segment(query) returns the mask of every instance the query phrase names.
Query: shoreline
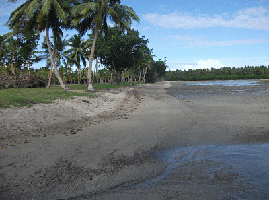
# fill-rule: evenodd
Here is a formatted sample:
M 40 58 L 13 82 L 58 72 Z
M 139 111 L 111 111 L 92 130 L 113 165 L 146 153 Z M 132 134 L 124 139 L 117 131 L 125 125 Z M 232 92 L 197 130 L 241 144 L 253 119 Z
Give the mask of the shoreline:
M 58 105 L 56 113 L 54 113 L 69 119 L 69 112 L 77 114 L 78 119 L 71 122 L 53 123 L 46 125 L 43 131 L 35 129 L 29 134 L 23 134 L 20 138 L 16 138 L 16 131 L 9 137 L 3 137 L 1 130 L 1 178 L 4 184 L 1 195 L 7 199 L 11 197 L 22 199 L 32 198 L 41 199 L 71 198 L 78 199 L 106 199 L 117 198 L 122 195 L 120 199 L 131 197 L 141 197 L 145 196 L 153 197 L 155 193 L 149 193 L 145 190 L 126 189 L 136 184 L 157 176 L 164 171 L 166 164 L 157 159 L 153 155 L 156 150 L 201 145 L 212 145 L 241 144 L 269 142 L 269 124 L 268 120 L 269 110 L 268 93 L 263 93 L 258 97 L 254 95 L 232 94 L 215 86 L 213 93 L 209 87 L 186 86 L 184 82 L 162 82 L 151 85 L 142 85 L 129 89 L 117 90 L 113 93 L 106 93 L 91 105 L 92 111 L 96 110 L 96 114 L 85 118 L 79 118 L 79 112 L 72 112 L 64 106 L 61 111 L 61 104 L 54 104 L 50 106 L 50 112 Z M 83 105 L 89 108 L 90 100 L 82 99 L 75 99 L 72 103 L 78 100 L 77 107 Z M 111 105 L 115 110 L 99 112 L 102 106 L 107 109 Z M 184 98 L 176 98 L 172 96 L 177 92 L 184 94 Z M 0 112 L 7 118 L 7 113 L 11 113 L 12 109 Z M 197 97 L 189 95 L 196 93 L 201 90 L 201 95 Z M 9 145 L 3 146 L 9 139 L 13 142 Z M 43 108 L 39 108 L 39 113 L 45 113 Z M 172 84 L 178 84 L 177 89 L 173 88 Z M 29 116 L 34 113 L 34 108 L 29 112 Z M 211 92 L 212 96 L 202 95 Z M 84 108 L 81 112 L 88 112 Z M 8 120 L 15 120 L 11 116 Z

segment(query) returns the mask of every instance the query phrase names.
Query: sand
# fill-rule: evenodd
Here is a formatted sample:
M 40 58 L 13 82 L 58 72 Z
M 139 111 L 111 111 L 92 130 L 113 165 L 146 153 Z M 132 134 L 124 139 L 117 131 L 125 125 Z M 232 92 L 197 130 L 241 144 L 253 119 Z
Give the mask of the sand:
M 187 147 L 203 145 L 218 145 L 260 143 L 269 142 L 269 102 L 268 85 L 248 86 L 243 94 L 231 88 L 196 86 L 187 86 L 185 82 L 163 82 L 151 85 L 139 85 L 133 88 L 126 88 L 103 93 L 97 99 L 91 99 L 84 97 L 78 97 L 67 100 L 58 100 L 51 104 L 40 104 L 27 108 L 16 108 L 0 109 L 0 132 L 1 144 L 0 159 L 1 191 L 0 195 L 2 199 L 168 199 L 178 198 L 185 199 L 204 199 L 221 197 L 213 189 L 201 185 L 191 186 L 188 181 L 189 177 L 178 182 L 174 179 L 150 188 L 141 188 L 137 186 L 145 181 L 158 176 L 165 171 L 167 165 L 154 156 L 156 151 L 181 147 Z M 194 177 L 199 177 L 199 171 L 193 170 Z M 258 89 L 265 92 L 257 94 Z M 182 95 L 177 98 L 172 95 Z M 224 193 L 222 198 L 228 198 Z M 187 175 L 182 169 L 181 173 Z M 175 84 L 181 87 L 173 87 Z M 188 166 L 193 168 L 195 164 Z

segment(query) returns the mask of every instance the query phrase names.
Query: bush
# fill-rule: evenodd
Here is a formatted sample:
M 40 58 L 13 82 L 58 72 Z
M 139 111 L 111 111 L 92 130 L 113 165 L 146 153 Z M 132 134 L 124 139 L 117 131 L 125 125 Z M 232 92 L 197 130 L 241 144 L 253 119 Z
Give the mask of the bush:
M 42 78 L 34 75 L 34 76 L 23 75 L 19 76 L 11 75 L 6 76 L 0 75 L 0 89 L 15 88 L 38 88 L 45 87 L 46 85 L 46 81 Z

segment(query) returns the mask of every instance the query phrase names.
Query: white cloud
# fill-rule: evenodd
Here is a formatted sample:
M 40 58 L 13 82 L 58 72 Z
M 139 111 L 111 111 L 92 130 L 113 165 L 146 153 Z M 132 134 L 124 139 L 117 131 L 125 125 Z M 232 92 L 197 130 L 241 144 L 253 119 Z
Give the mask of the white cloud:
M 198 64 L 194 65 L 185 65 L 182 67 L 186 70 L 191 69 L 211 69 L 212 67 L 215 68 L 215 69 L 224 67 L 225 65 L 219 62 L 221 61 L 217 60 L 213 60 L 211 59 L 205 60 L 202 59 L 198 61 Z
M 193 66 L 197 65 L 197 63 L 183 62 L 168 62 L 170 61 L 167 62 L 168 68 L 165 70 L 176 71 L 178 69 L 182 68 L 178 66 Z
M 224 41 L 219 41 L 215 42 L 205 41 L 205 42 L 200 44 L 200 46 L 224 46 L 241 45 L 250 44 L 254 44 L 269 43 L 269 39 L 248 39 L 246 40 L 240 40 Z
M 267 10 L 262 7 L 254 7 L 243 10 L 239 11 L 233 16 L 231 18 L 230 15 L 226 13 L 220 15 L 216 15 L 213 17 L 202 15 L 204 16 L 194 16 L 188 13 L 184 13 L 174 12 L 166 15 L 162 15 L 154 13 L 147 14 L 143 16 L 145 20 L 157 26 L 165 28 L 185 28 L 183 29 L 195 28 L 221 27 L 246 28 L 258 30 L 269 30 L 269 25 L 268 21 L 269 19 L 266 15 Z
M 189 36 L 175 35 L 171 35 L 173 36 L 168 36 L 164 39 L 171 39 L 175 42 L 180 42 L 178 43 L 183 44 L 189 46 L 209 47 L 216 46 L 230 46 L 237 45 L 256 44 L 260 44 L 269 43 L 269 39 L 251 39 L 239 40 L 221 41 L 211 41 L 206 38 L 204 38 L 196 36 Z

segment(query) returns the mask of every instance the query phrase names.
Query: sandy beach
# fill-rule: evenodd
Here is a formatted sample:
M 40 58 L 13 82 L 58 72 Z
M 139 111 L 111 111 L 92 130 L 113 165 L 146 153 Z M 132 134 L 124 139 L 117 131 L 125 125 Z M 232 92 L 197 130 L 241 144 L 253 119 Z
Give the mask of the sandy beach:
M 244 191 L 242 197 L 250 194 L 269 199 L 269 194 L 259 193 L 259 190 L 238 182 L 240 175 L 218 171 L 214 171 L 214 177 L 203 176 L 203 170 L 215 164 L 206 160 L 204 162 L 192 161 L 170 171 L 163 177 L 169 165 L 156 156 L 156 152 L 165 152 L 171 149 L 207 146 L 236 145 L 252 145 L 269 143 L 269 100 L 268 83 L 254 86 L 231 87 L 217 86 L 195 86 L 187 85 L 188 82 L 162 82 L 154 84 L 138 85 L 134 87 L 114 90 L 98 94 L 99 98 L 91 99 L 84 97 L 79 97 L 67 100 L 58 100 L 51 104 L 40 104 L 27 108 L 14 108 L 0 109 L 0 170 L 1 184 L 0 199 L 228 199 L 234 198 L 232 191 Z

